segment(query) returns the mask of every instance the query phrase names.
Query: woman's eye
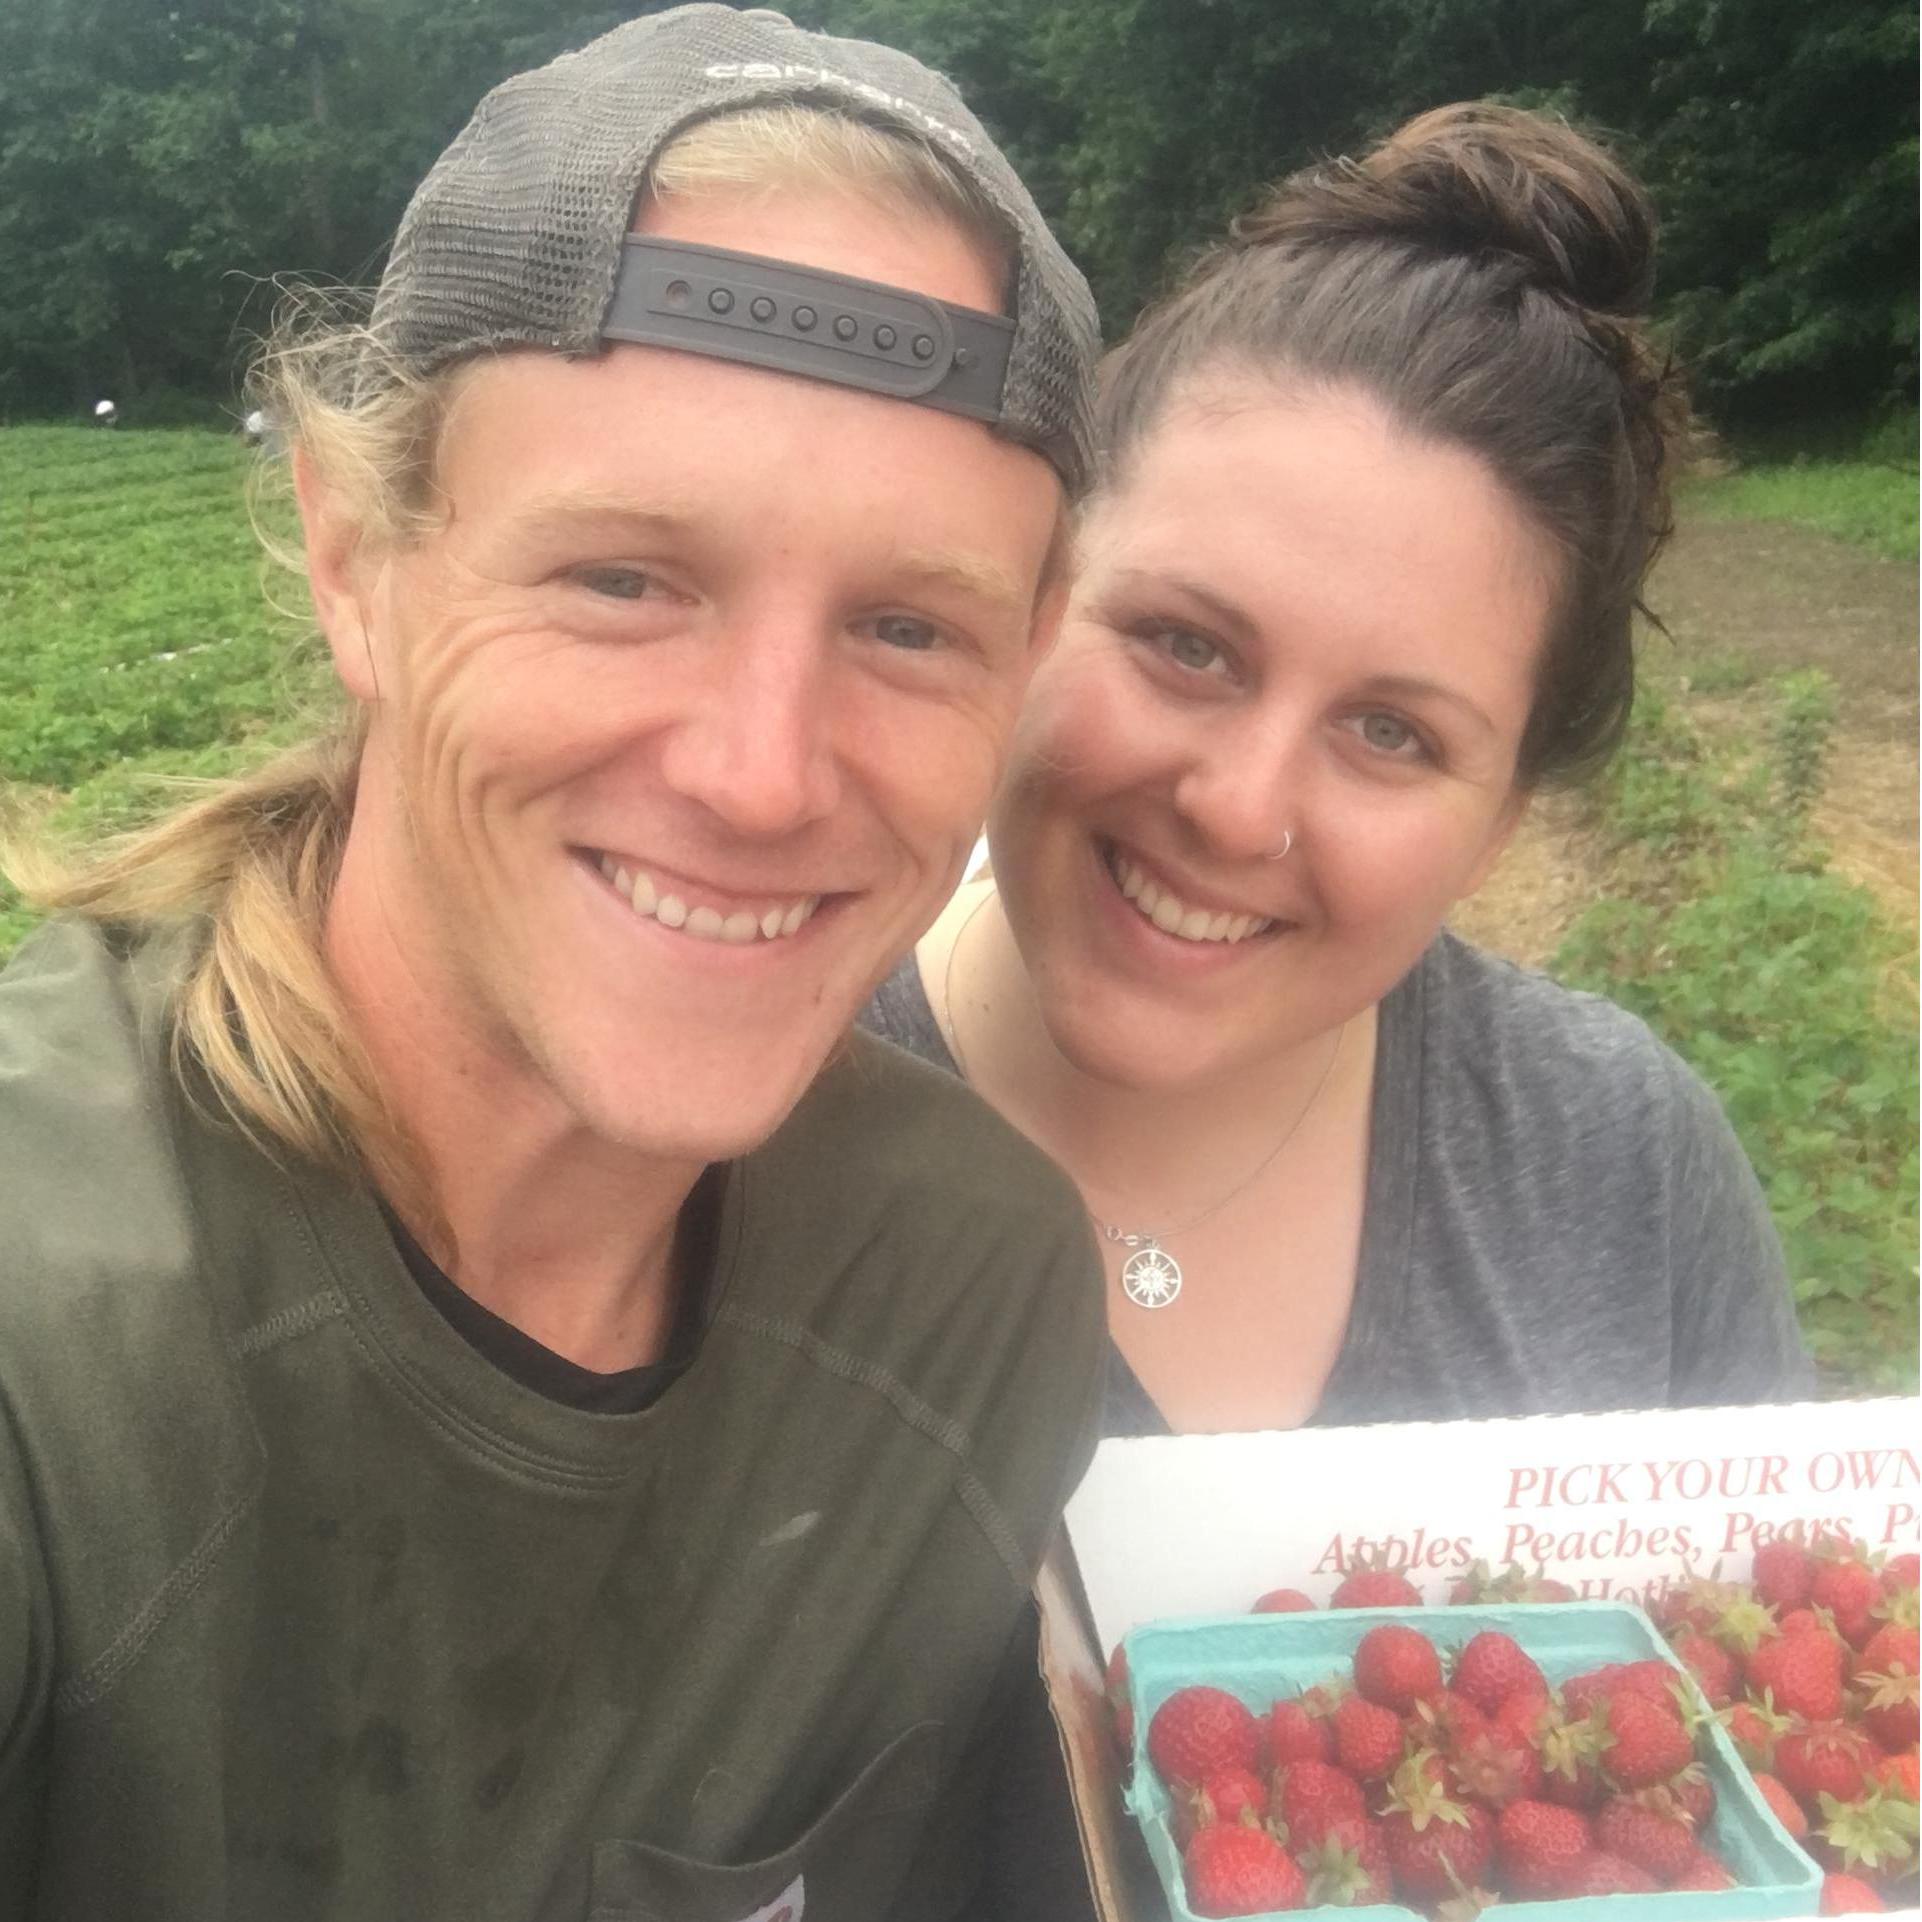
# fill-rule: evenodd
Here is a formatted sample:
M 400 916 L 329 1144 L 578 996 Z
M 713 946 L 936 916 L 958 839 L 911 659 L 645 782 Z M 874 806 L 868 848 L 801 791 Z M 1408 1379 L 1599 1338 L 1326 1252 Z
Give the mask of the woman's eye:
M 1176 626 L 1157 626 L 1149 631 L 1150 642 L 1172 663 L 1187 672 L 1205 674 L 1226 672 L 1227 657 L 1216 643 L 1197 632 Z
M 942 632 L 933 622 L 899 613 L 879 616 L 872 624 L 874 635 L 887 647 L 907 651 L 928 651 L 938 647 L 942 640 Z
M 1407 758 L 1426 753 L 1425 743 L 1416 730 L 1398 716 L 1385 712 L 1372 712 L 1359 717 L 1357 730 L 1368 746 L 1381 753 Z

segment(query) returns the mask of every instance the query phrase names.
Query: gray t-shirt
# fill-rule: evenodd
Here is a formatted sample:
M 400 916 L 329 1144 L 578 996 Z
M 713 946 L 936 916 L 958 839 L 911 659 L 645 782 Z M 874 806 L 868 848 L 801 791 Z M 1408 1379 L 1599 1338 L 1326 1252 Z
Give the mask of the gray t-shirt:
M 1348 1327 L 1313 1421 L 1326 1425 L 1793 1399 L 1813 1388 L 1779 1243 L 1755 1177 L 1712 1091 L 1637 1018 L 1600 997 L 1571 991 L 1442 933 L 1381 1005 L 1359 1272 Z M 864 1026 L 955 1072 L 911 958 L 882 987 L 863 1015 Z M 1160 1413 L 1116 1350 L 1103 1426 L 1108 1434 L 1166 1432 Z

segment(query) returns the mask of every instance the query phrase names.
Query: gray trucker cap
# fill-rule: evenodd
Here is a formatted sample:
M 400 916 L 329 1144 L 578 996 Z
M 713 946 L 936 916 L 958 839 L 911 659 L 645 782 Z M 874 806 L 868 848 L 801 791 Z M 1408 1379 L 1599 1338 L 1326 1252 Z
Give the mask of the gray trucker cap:
M 773 11 L 693 3 L 626 23 L 581 49 L 496 86 L 420 185 L 403 219 L 374 305 L 373 326 L 405 364 L 423 374 L 477 351 L 520 345 L 588 356 L 612 339 L 650 342 L 855 386 L 980 419 L 1051 461 L 1073 494 L 1085 488 L 1092 458 L 1091 389 L 1099 333 L 1091 294 L 1007 161 L 949 83 L 900 51 L 799 29 Z M 629 234 L 638 191 L 655 156 L 692 123 L 728 112 L 779 103 L 821 104 L 899 133 L 936 152 L 1000 213 L 1019 260 L 1010 317 L 995 316 L 801 266 Z

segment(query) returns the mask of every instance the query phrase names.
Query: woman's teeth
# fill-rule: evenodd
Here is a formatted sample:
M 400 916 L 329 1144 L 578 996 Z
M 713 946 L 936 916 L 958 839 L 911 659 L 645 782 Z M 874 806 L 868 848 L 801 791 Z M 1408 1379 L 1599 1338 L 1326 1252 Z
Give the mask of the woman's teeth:
M 1273 918 L 1190 907 L 1135 866 L 1126 856 L 1115 850 L 1109 863 L 1123 896 L 1161 931 L 1191 942 L 1237 943 L 1274 926 Z
M 699 939 L 739 945 L 791 936 L 815 913 L 821 897 L 813 894 L 786 904 L 773 903 L 758 911 L 738 910 L 725 915 L 707 906 L 691 907 L 676 894 L 661 891 L 645 872 L 628 870 L 604 852 L 597 861 L 601 872 L 619 894 L 628 899 L 636 913 L 656 920 L 662 925 Z

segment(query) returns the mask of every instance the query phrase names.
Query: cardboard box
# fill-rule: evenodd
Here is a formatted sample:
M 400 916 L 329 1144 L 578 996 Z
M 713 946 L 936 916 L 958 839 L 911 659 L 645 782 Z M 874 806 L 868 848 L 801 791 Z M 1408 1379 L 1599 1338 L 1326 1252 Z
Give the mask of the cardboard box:
M 1915 1548 L 1922 1533 L 1922 1401 L 1893 1398 L 1761 1408 L 1668 1410 L 1514 1420 L 1106 1441 L 1069 1506 L 1063 1540 L 1041 1573 L 1042 1663 L 1073 1790 L 1090 1880 L 1103 1922 L 1167 1922 L 1159 1884 L 1121 1799 L 1120 1770 L 1103 1689 L 1106 1652 L 1130 1629 L 1147 1621 L 1243 1611 L 1265 1590 L 1292 1585 L 1323 1604 L 1360 1553 L 1400 1563 L 1429 1602 L 1444 1602 L 1451 1581 L 1478 1559 L 1498 1568 L 1512 1560 L 1569 1583 L 1585 1599 L 1645 1600 L 1688 1573 L 1741 1578 L 1757 1545 L 1776 1536 L 1840 1529 L 1892 1554 Z

